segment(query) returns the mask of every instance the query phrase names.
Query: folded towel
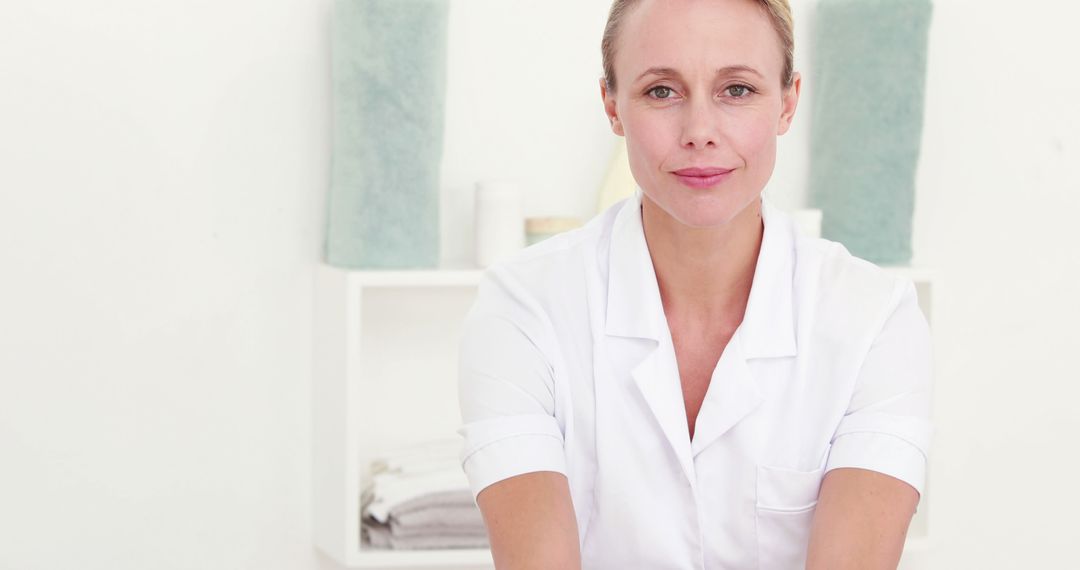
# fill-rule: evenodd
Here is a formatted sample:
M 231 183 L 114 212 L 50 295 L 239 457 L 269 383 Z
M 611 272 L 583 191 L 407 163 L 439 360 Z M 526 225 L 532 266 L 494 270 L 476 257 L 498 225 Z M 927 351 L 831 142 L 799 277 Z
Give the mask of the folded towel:
M 402 503 L 391 509 L 388 518 L 393 536 L 412 536 L 424 534 L 432 535 L 447 534 L 458 535 L 463 534 L 486 535 L 486 530 L 482 516 L 468 489 L 453 491 L 437 492 L 423 495 Z
M 855 255 L 880 264 L 904 264 L 910 261 L 915 178 L 922 133 L 926 59 L 932 7 L 930 0 L 819 0 L 814 23 L 811 124 L 810 205 L 823 211 L 821 237 L 841 242 Z
M 460 464 L 461 438 L 454 436 L 401 446 L 380 454 L 371 463 L 371 478 L 362 495 L 361 522 L 361 540 L 374 548 L 403 549 L 458 548 L 483 548 L 489 545 L 485 525 Z
M 486 528 L 478 508 L 474 505 L 453 505 L 428 507 L 405 514 L 391 513 L 388 523 L 380 522 L 369 516 L 362 518 L 362 525 L 366 527 L 387 530 L 395 537 L 422 536 L 482 536 L 486 535 Z
M 367 513 L 380 522 L 387 522 L 391 510 L 400 505 L 409 501 L 421 498 L 427 494 L 448 491 L 463 491 L 469 489 L 467 478 L 459 468 L 454 470 L 384 478 L 375 482 L 372 501 L 366 507 Z
M 399 503 L 391 509 L 391 515 L 399 518 L 417 512 L 440 508 L 469 507 L 477 508 L 470 489 L 464 489 L 454 489 L 442 491 L 433 491 Z
M 388 517 L 389 523 L 380 522 L 367 515 L 362 518 L 361 539 L 375 547 L 399 549 L 410 548 L 441 548 L 488 547 L 487 533 L 481 514 L 475 504 L 438 504 L 447 501 L 445 497 L 433 500 L 431 504 L 422 506 L 422 501 L 414 501 L 406 507 L 411 510 L 401 513 L 394 511 Z
M 476 505 L 471 494 L 468 480 L 460 464 L 461 438 L 457 435 L 400 446 L 381 454 L 371 462 L 372 477 L 362 492 L 362 513 L 382 523 L 388 522 L 391 511 L 401 507 L 406 512 L 435 505 Z
M 423 534 L 435 535 L 445 532 L 449 534 L 467 534 L 474 535 L 485 534 L 486 530 L 481 513 L 475 505 L 469 506 L 455 506 L 424 509 L 402 515 L 391 514 L 390 519 L 390 527 L 394 536 L 407 536 Z
M 489 548 L 490 544 L 487 535 L 444 535 L 395 537 L 388 527 L 376 525 L 365 525 L 362 530 L 362 542 L 374 548 L 401 550 L 430 549 L 479 548 Z

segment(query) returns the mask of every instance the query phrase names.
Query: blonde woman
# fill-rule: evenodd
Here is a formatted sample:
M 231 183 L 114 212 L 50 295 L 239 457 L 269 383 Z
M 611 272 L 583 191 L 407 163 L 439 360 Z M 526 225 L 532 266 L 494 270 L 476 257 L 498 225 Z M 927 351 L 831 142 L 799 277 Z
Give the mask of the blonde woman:
M 788 216 L 761 195 L 774 169 L 777 137 L 789 130 L 799 100 L 801 77 L 793 69 L 792 21 L 787 0 L 615 0 L 604 36 L 600 92 L 613 132 L 624 137 L 638 192 L 576 230 L 555 236 L 489 268 L 465 324 L 460 353 L 463 465 L 488 529 L 496 568 L 789 569 L 895 569 L 923 487 L 930 439 L 930 336 L 911 281 L 892 276 L 831 241 L 801 235 Z

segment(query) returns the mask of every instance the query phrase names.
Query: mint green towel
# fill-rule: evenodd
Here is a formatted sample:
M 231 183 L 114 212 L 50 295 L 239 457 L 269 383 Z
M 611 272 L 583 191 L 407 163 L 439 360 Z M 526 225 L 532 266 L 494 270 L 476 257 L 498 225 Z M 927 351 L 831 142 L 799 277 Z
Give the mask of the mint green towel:
M 333 147 L 330 190 L 327 206 L 326 263 L 347 268 L 419 268 L 439 265 L 439 175 L 442 156 L 446 82 L 447 0 L 336 0 L 333 30 Z
M 815 20 L 812 74 L 811 149 L 809 204 L 822 210 L 822 237 L 841 242 L 855 255 L 882 265 L 903 265 L 910 262 L 915 178 L 921 142 L 928 33 L 933 8 L 929 0 L 819 0 Z

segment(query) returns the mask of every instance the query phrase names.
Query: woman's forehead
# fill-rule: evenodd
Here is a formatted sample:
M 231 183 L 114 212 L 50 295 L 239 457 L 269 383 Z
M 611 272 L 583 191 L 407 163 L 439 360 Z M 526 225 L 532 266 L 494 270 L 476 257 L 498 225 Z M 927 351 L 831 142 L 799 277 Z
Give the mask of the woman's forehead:
M 712 73 L 735 66 L 743 66 L 755 69 L 764 75 L 779 74 L 783 64 L 783 55 L 779 38 L 767 13 L 754 0 L 644 0 L 628 14 L 619 33 L 615 66 L 621 67 L 630 81 L 636 80 L 640 74 L 651 68 L 667 68 L 683 74 Z

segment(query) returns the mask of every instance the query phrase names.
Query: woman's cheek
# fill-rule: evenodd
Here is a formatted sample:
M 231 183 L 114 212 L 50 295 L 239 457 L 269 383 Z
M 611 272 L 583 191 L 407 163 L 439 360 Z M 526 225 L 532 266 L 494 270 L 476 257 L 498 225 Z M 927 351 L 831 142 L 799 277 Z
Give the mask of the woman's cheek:
M 678 146 L 678 140 L 672 132 L 672 126 L 663 114 L 655 113 L 641 118 L 640 127 L 636 133 L 643 148 L 650 157 L 655 158 L 663 155 L 666 147 Z
M 731 136 L 729 137 L 738 152 L 747 162 L 751 162 L 754 158 L 764 152 L 768 152 L 770 144 L 774 142 L 775 138 L 774 131 L 776 126 L 767 121 L 765 117 L 755 113 L 749 113 L 732 120 L 729 124 L 732 128 Z

